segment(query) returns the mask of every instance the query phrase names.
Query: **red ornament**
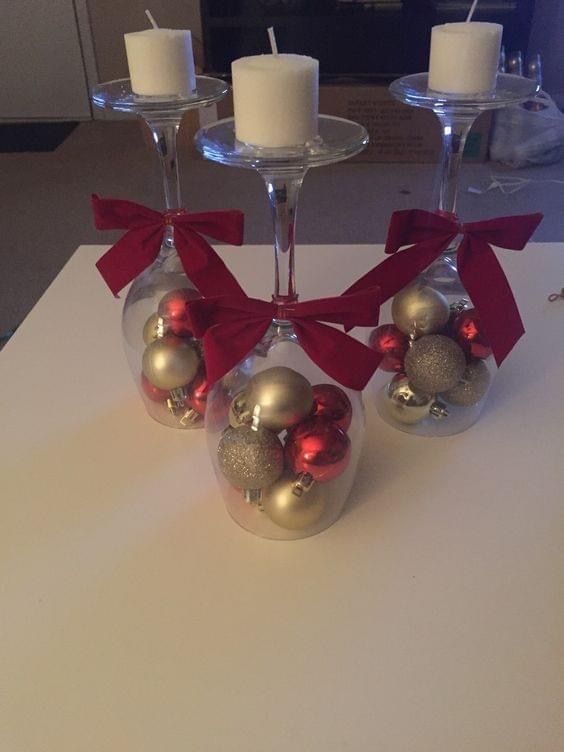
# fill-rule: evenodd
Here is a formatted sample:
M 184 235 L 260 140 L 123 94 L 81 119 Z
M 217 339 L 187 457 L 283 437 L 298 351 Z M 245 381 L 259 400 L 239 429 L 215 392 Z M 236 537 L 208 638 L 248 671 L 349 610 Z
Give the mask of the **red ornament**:
M 158 315 L 162 317 L 168 327 L 175 335 L 183 337 L 191 337 L 192 333 L 189 318 L 185 304 L 189 301 L 201 298 L 201 296 L 197 290 L 190 288 L 182 288 L 168 292 L 160 301 L 158 307 Z
M 207 377 L 203 368 L 197 375 L 190 386 L 187 399 L 187 404 L 194 410 L 203 416 L 205 414 L 208 388 Z
M 347 434 L 335 423 L 320 417 L 310 417 L 297 425 L 288 432 L 285 445 L 285 461 L 295 473 L 305 472 L 310 473 L 315 481 L 329 481 L 339 476 L 346 468 L 350 459 L 351 443 Z
M 346 393 L 338 386 L 331 384 L 319 384 L 313 386 L 313 391 L 314 403 L 312 415 L 318 417 L 322 417 L 335 423 L 346 432 L 351 424 L 352 416 L 352 405 Z
M 483 359 L 489 357 L 492 353 L 492 349 L 484 335 L 479 315 L 475 308 L 471 308 L 459 314 L 456 318 L 453 325 L 453 335 L 458 344 L 462 347 L 466 354 L 476 358 Z
M 385 324 L 377 327 L 370 335 L 368 343 L 370 347 L 384 356 L 379 366 L 382 370 L 392 372 L 402 372 L 404 358 L 409 346 L 409 338 L 393 324 Z
M 169 391 L 158 388 L 149 381 L 143 372 L 141 374 L 141 386 L 144 393 L 151 401 L 158 402 L 165 402 L 170 395 Z

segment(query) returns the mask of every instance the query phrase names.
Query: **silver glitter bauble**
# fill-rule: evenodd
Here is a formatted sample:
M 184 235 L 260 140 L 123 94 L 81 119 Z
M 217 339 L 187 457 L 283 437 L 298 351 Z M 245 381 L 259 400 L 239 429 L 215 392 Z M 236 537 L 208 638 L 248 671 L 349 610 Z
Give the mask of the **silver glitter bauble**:
M 269 486 L 279 478 L 283 470 L 283 448 L 282 444 L 276 435 L 267 429 L 260 427 L 256 429 L 249 426 L 240 426 L 236 428 L 229 427 L 224 431 L 218 445 L 217 454 L 220 470 L 230 483 L 237 488 L 244 489 L 260 489 Z
M 399 422 L 408 425 L 418 423 L 430 414 L 437 418 L 446 417 L 448 413 L 443 406 L 434 401 L 433 395 L 416 392 L 411 386 L 407 377 L 403 374 L 397 374 L 387 387 L 387 398 L 385 404 L 389 415 Z
M 153 341 L 145 349 L 142 360 L 142 370 L 146 377 L 154 386 L 164 390 L 172 390 L 189 384 L 195 377 L 200 364 L 200 357 L 193 345 L 188 341 L 171 334 L 167 334 L 163 337 Z
M 295 425 L 311 413 L 313 406 L 313 392 L 311 384 L 304 376 L 290 368 L 279 366 L 261 371 L 251 378 L 245 389 L 234 398 L 230 410 L 230 425 L 236 425 L 252 423 L 278 433 Z
M 487 392 L 491 379 L 488 368 L 483 360 L 475 359 L 467 365 L 460 382 L 451 389 L 442 393 L 442 397 L 449 402 L 455 405 L 462 406 L 472 406 L 479 402 Z
M 164 321 L 158 313 L 153 313 L 147 320 L 143 328 L 143 339 L 145 344 L 148 345 L 155 340 L 163 336 L 165 332 L 165 328 Z
M 416 283 L 407 286 L 393 297 L 391 309 L 392 317 L 395 324 L 402 332 L 413 337 L 418 337 L 439 332 L 448 322 L 450 314 L 449 302 L 443 294 L 433 288 L 420 283 Z
M 264 513 L 275 523 L 284 529 L 293 530 L 303 530 L 317 523 L 322 516 L 326 509 L 327 487 L 314 481 L 306 491 L 298 482 L 295 474 L 285 472 L 273 485 L 263 491 L 261 502 Z
M 463 351 L 455 341 L 443 335 L 429 335 L 420 338 L 414 342 L 406 354 L 405 359 L 405 372 L 413 388 L 423 393 L 432 394 L 449 390 L 459 382 L 466 367 L 466 359 Z

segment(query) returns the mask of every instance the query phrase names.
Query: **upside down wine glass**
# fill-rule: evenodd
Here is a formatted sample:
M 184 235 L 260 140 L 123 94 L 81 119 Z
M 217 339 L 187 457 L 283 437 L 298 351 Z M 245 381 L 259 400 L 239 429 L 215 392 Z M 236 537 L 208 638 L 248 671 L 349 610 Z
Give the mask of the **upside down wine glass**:
M 392 301 L 393 327 L 374 335 L 377 346 L 392 335 L 397 348 L 390 357 L 385 357 L 381 367 L 397 374 L 379 389 L 377 401 L 380 414 L 386 422 L 403 431 L 429 436 L 446 436 L 465 430 L 477 420 L 485 403 L 496 367 L 491 351 L 481 334 L 479 317 L 458 275 L 455 244 L 449 248 Z M 428 73 L 420 73 L 399 78 L 390 85 L 390 93 L 405 104 L 432 110 L 440 121 L 442 144 L 438 167 L 438 212 L 455 214 L 461 164 L 467 136 L 475 120 L 481 113 L 521 103 L 534 96 L 538 89 L 536 82 L 514 75 L 498 74 L 496 88 L 490 92 L 468 95 L 437 92 L 428 88 Z M 407 362 L 411 362 L 411 372 L 421 372 L 416 389 L 414 378 L 406 378 L 405 370 Z M 425 372 L 426 364 L 436 373 Z
M 228 511 L 238 524 L 259 536 L 275 539 L 295 539 L 313 535 L 331 525 L 339 516 L 351 488 L 360 452 L 364 430 L 364 412 L 360 393 L 338 385 L 313 362 L 300 346 L 291 322 L 274 319 L 261 341 L 245 359 L 214 386 L 208 398 L 206 429 L 212 461 Z M 207 159 L 227 165 L 257 170 L 265 181 L 273 222 L 274 244 L 274 303 L 287 304 L 298 300 L 294 265 L 296 214 L 300 189 L 307 170 L 343 160 L 361 151 L 368 142 L 368 134 L 362 126 L 340 118 L 319 116 L 319 137 L 303 146 L 274 148 L 257 147 L 236 141 L 233 118 L 200 130 L 196 137 L 196 146 Z
M 167 225 L 159 254 L 155 262 L 136 278 L 129 289 L 123 309 L 122 324 L 126 355 L 136 384 L 149 415 L 164 425 L 177 428 L 194 428 L 203 426 L 205 370 L 199 345 L 192 336 L 185 317 L 185 301 L 201 296 L 185 273 L 175 248 L 173 226 Z M 172 212 L 179 210 L 182 205 L 177 156 L 177 136 L 183 115 L 188 111 L 211 105 L 225 96 L 229 88 L 222 80 L 197 75 L 195 92 L 187 96 L 141 96 L 132 92 L 129 78 L 100 84 L 93 89 L 92 102 L 99 108 L 137 115 L 144 120 L 150 130 L 159 160 L 162 178 L 165 210 Z

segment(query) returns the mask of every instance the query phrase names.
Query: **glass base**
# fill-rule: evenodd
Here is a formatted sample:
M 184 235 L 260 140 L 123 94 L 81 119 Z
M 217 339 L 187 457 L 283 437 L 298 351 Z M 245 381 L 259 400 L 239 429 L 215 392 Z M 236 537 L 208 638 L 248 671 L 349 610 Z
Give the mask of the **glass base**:
M 234 118 L 229 118 L 203 128 L 196 134 L 195 145 L 205 158 L 226 165 L 259 170 L 263 172 L 304 171 L 310 167 L 323 166 L 349 158 L 363 150 L 369 141 L 367 130 L 362 126 L 349 120 L 320 114 L 318 122 L 319 128 L 319 136 L 307 144 L 289 147 L 266 148 L 242 143 L 236 139 Z
M 99 84 L 92 89 L 92 101 L 95 106 L 104 109 L 139 115 L 148 119 L 167 116 L 176 117 L 186 111 L 210 105 L 219 101 L 228 93 L 229 87 L 225 82 L 219 79 L 205 76 L 196 76 L 196 90 L 188 96 L 175 95 L 171 96 L 144 96 L 135 94 L 131 89 L 131 83 L 129 78 L 119 79 Z
M 451 111 L 459 114 L 478 113 L 483 111 L 499 109 L 514 104 L 519 104 L 535 96 L 540 89 L 538 83 L 534 80 L 515 75 L 498 73 L 497 77 L 496 88 L 490 92 L 484 92 L 472 94 L 458 94 L 434 91 L 428 88 L 428 72 L 403 76 L 393 81 L 389 88 L 392 95 L 401 102 L 414 106 L 430 109 L 436 112 Z

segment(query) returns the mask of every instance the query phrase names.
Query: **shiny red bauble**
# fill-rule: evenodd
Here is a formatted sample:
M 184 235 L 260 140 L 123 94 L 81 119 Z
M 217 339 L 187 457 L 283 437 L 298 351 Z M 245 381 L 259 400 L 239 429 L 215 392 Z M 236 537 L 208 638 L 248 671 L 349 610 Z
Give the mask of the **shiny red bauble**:
M 352 418 L 352 405 L 346 393 L 338 386 L 331 384 L 319 384 L 313 386 L 313 393 L 314 403 L 312 415 L 318 417 L 323 417 L 335 423 L 346 432 L 349 428 Z
M 208 390 L 208 384 L 205 370 L 201 370 L 197 375 L 188 390 L 187 404 L 194 410 L 203 416 L 205 414 Z
M 158 388 L 149 381 L 143 372 L 141 374 L 141 386 L 144 393 L 151 401 L 158 402 L 165 402 L 170 395 L 169 391 Z
M 329 481 L 339 476 L 346 468 L 350 459 L 351 443 L 347 434 L 335 423 L 320 417 L 312 417 L 303 421 L 289 431 L 285 443 L 285 461 L 295 474 L 305 472 L 311 474 L 315 481 Z
M 475 358 L 484 359 L 491 355 L 492 350 L 484 334 L 479 315 L 475 308 L 471 308 L 460 313 L 453 322 L 453 337 L 467 354 Z
M 192 336 L 189 318 L 186 307 L 187 302 L 201 297 L 197 290 L 190 288 L 182 288 L 168 292 L 160 301 L 158 307 L 158 315 L 162 317 L 168 329 L 177 336 L 184 337 Z
M 402 372 L 404 358 L 409 346 L 409 338 L 393 324 L 385 324 L 377 327 L 370 335 L 368 343 L 370 347 L 384 356 L 379 366 L 382 370 L 392 372 Z

